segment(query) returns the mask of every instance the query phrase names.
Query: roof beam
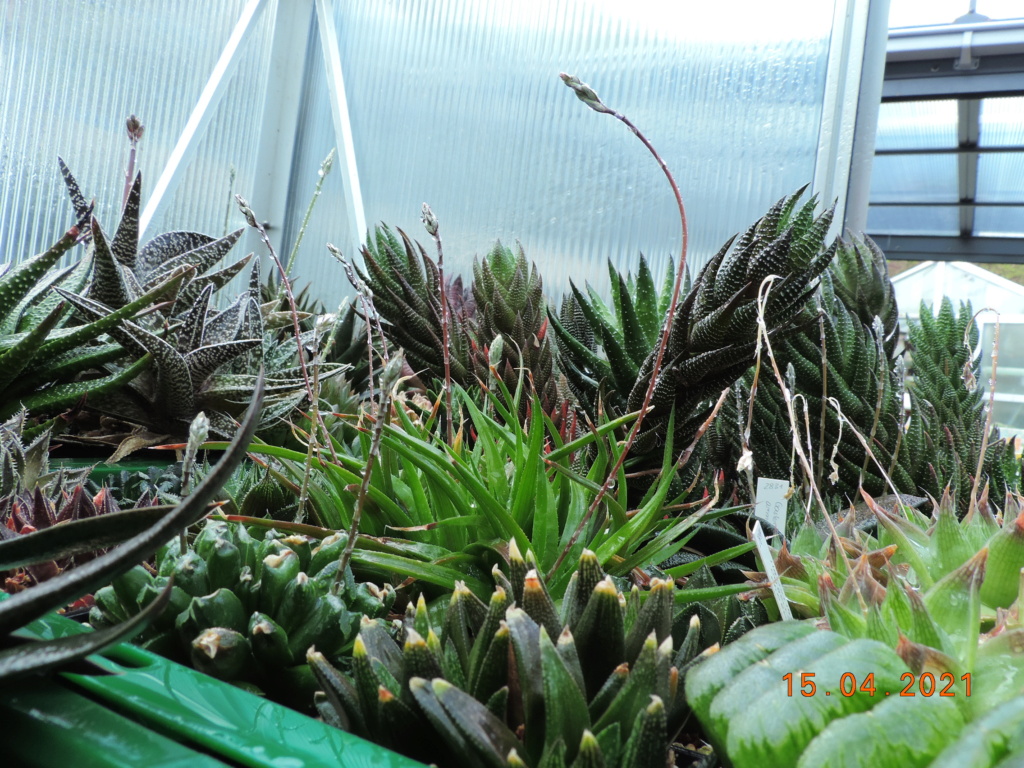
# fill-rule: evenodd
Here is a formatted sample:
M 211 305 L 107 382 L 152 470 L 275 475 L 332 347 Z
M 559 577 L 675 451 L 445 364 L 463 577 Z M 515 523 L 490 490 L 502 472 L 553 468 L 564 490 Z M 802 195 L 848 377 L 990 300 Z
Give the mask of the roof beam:
M 1024 264 L 1024 238 L 973 237 L 888 235 L 868 233 L 890 260 L 934 261 L 964 261 L 976 263 L 1009 263 Z

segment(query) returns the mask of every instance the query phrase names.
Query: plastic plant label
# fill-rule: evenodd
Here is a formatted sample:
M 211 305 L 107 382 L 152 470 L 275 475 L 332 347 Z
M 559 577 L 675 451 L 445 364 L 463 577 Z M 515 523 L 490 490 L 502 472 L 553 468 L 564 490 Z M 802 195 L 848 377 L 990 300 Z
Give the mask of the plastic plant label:
M 789 491 L 789 481 L 783 480 L 759 477 L 757 483 L 755 502 L 755 515 L 769 522 L 784 535 L 786 530 L 787 510 L 787 495 Z
M 792 620 L 793 616 L 776 568 L 773 561 L 772 554 L 759 521 L 756 521 L 752 533 L 757 551 L 760 558 L 773 595 L 779 608 L 781 620 Z

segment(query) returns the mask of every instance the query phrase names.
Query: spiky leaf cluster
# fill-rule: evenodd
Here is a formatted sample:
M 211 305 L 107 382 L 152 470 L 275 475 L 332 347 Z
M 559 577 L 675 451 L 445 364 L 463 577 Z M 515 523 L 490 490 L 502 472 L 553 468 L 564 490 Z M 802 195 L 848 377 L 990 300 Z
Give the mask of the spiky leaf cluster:
M 422 245 L 415 243 L 402 231 L 397 235 L 385 226 L 380 226 L 361 251 L 366 271 L 359 276 L 372 289 L 374 307 L 383 319 L 382 326 L 390 341 L 402 348 L 413 371 L 434 381 L 444 380 L 442 317 L 439 274 L 436 263 L 428 256 Z M 445 286 L 449 309 L 450 368 L 452 381 L 464 387 L 473 387 L 479 378 L 486 380 L 486 363 L 476 342 L 471 320 L 472 304 L 463 292 L 461 280 L 457 279 Z
M 948 484 L 956 489 L 959 514 L 967 513 L 985 431 L 985 390 L 980 381 L 981 359 L 973 353 L 978 343 L 978 332 L 969 303 L 961 304 L 958 312 L 954 312 L 952 302 L 945 297 L 937 314 L 922 303 L 918 322 L 910 323 L 909 338 L 913 376 L 908 386 L 913 407 L 909 431 L 921 437 L 915 447 L 925 459 L 916 479 L 920 488 L 937 498 Z M 988 444 L 982 467 L 983 478 L 980 485 L 989 482 L 992 494 L 997 498 L 1018 487 L 1020 468 L 1010 443 L 999 439 L 998 428 L 993 428 L 988 437 Z
M 124 347 L 138 354 L 150 354 L 155 364 L 125 390 L 105 398 L 98 407 L 126 421 L 145 426 L 154 434 L 150 442 L 163 440 L 168 435 L 181 435 L 199 410 L 206 412 L 215 434 L 230 434 L 236 415 L 252 391 L 260 365 L 266 365 L 268 401 L 260 422 L 267 425 L 294 409 L 303 395 L 303 381 L 300 368 L 292 362 L 295 346 L 265 338 L 259 302 L 259 261 L 253 264 L 249 288 L 224 309 L 216 310 L 211 302 L 214 286 L 207 284 L 187 313 L 162 336 L 130 320 L 110 332 Z M 94 317 L 101 317 L 110 310 L 89 297 L 65 295 L 81 312 Z M 341 366 L 323 367 L 320 374 L 323 379 L 341 372 Z
M 92 497 L 81 483 L 72 484 L 59 481 L 59 492 L 54 496 L 49 495 L 38 485 L 33 489 L 0 497 L 0 541 L 7 541 L 78 520 L 83 520 L 114 512 L 120 512 L 120 508 L 109 492 L 101 491 Z M 2 590 L 12 594 L 49 579 L 70 568 L 95 558 L 103 550 L 91 550 L 25 566 L 0 573 Z
M 848 309 L 856 314 L 864 325 L 871 328 L 876 317 L 881 321 L 882 331 L 881 338 L 887 357 L 895 359 L 897 342 L 899 338 L 899 311 L 895 296 L 895 289 L 888 275 L 886 256 L 868 236 L 846 240 L 841 240 L 836 256 L 829 268 L 835 295 Z
M 859 499 L 858 489 L 863 486 L 869 493 L 879 495 L 890 491 L 887 475 L 900 493 L 912 493 L 917 489 L 913 479 L 915 455 L 903 433 L 903 397 L 902 362 L 888 353 L 896 337 L 875 314 L 868 325 L 860 318 L 877 307 L 849 305 L 845 301 L 856 299 L 847 286 L 858 282 L 847 268 L 838 278 L 831 268 L 823 275 L 817 295 L 806 305 L 804 327 L 773 347 L 776 360 L 789 379 L 787 386 L 796 400 L 797 430 L 804 443 L 810 435 L 809 456 L 815 471 L 814 481 L 824 496 L 835 496 L 840 504 Z M 750 444 L 757 474 L 765 477 L 790 478 L 793 450 L 791 420 L 779 385 L 766 361 L 761 372 L 750 429 Z M 862 292 L 884 295 L 883 287 L 870 288 L 869 280 L 874 276 L 888 283 L 884 274 L 861 272 Z M 839 252 L 849 255 L 854 249 L 845 243 Z M 862 441 L 867 441 L 875 458 L 869 456 Z
M 268 365 L 267 389 L 270 407 L 263 417 L 265 424 L 293 409 L 301 398 L 302 381 L 293 361 L 286 366 L 266 357 L 259 263 L 254 261 L 249 289 L 223 310 L 214 309 L 213 294 L 241 272 L 253 254 L 220 269 L 215 268 L 240 238 L 242 228 L 218 240 L 200 233 L 179 231 L 161 234 L 142 245 L 138 244 L 141 172 L 129 189 L 119 224 L 109 240 L 94 217 L 90 217 L 89 254 L 93 277 L 85 293 L 58 289 L 58 293 L 83 315 L 97 322 L 131 308 L 130 317 L 138 312 L 137 304 L 161 287 L 169 299 L 148 316 L 122 321 L 107 331 L 127 352 L 154 365 L 128 386 L 104 395 L 96 409 L 149 430 L 149 436 L 132 435 L 121 444 L 125 451 L 181 434 L 197 413 L 206 409 L 215 433 L 224 436 L 233 433 L 234 418 L 249 400 L 260 364 Z M 59 161 L 72 203 L 80 217 L 88 217 L 91 211 L 66 163 Z M 224 365 L 234 363 L 234 370 L 223 372 Z M 138 373 L 138 363 L 127 370 Z
M 476 332 L 479 346 L 490 346 L 500 337 L 502 341 L 502 361 L 496 369 L 510 391 L 514 391 L 523 371 L 528 371 L 534 387 L 546 412 L 553 412 L 559 401 L 551 342 L 547 334 L 546 303 L 541 279 L 535 264 L 528 263 L 521 245 L 513 252 L 499 241 L 484 259 L 473 258 L 474 281 L 471 287 L 476 309 Z
M 108 238 L 86 202 L 76 180 L 63 160 L 59 159 L 62 174 L 77 216 L 89 222 L 89 252 L 93 273 L 86 297 L 112 309 L 119 309 L 182 270 L 189 270 L 175 298 L 159 307 L 155 317 L 141 321 L 154 330 L 166 319 L 178 317 L 192 308 L 208 287 L 215 292 L 239 274 L 252 258 L 251 254 L 221 269 L 215 268 L 236 243 L 244 230 L 239 229 L 221 238 L 188 231 L 174 231 L 160 234 L 143 244 L 139 244 L 139 224 L 141 189 L 141 172 L 137 174 L 125 200 L 120 220 L 112 238 Z
M 530 559 L 512 559 L 510 577 L 495 569 L 498 584 L 487 605 L 460 584 L 453 595 L 442 623 L 433 619 L 423 600 L 408 610 L 398 642 L 380 625 L 365 620 L 355 645 L 350 674 L 330 666 L 320 653 L 312 650 L 308 658 L 324 692 L 317 706 L 327 721 L 414 757 L 450 766 L 610 766 L 662 768 L 670 745 L 684 718 L 678 675 L 698 653 L 699 620 L 687 623 L 677 651 L 673 649 L 672 624 L 674 593 L 672 581 L 654 580 L 644 601 L 636 590 L 626 599 L 603 573 L 593 553 L 585 552 L 560 609 L 553 601 Z
M 33 416 L 46 416 L 115 389 L 139 373 L 146 364 L 140 361 L 114 372 L 107 371 L 108 364 L 124 356 L 122 347 L 109 341 L 103 334 L 140 311 L 149 308 L 176 290 L 184 277 L 180 272 L 166 275 L 117 310 L 87 323 L 75 324 L 71 309 L 57 291 L 85 289 L 89 278 L 89 262 L 83 261 L 62 270 L 55 265 L 67 254 L 79 236 L 80 227 L 73 227 L 46 252 L 15 266 L 7 265 L 0 277 L 0 418 L 8 418 L 24 407 L 30 409 Z M 87 205 L 79 218 L 83 227 L 91 209 Z M 28 427 L 29 432 L 39 434 L 45 426 Z
M 713 400 L 751 366 L 758 337 L 758 296 L 763 281 L 770 275 L 779 276 L 764 300 L 763 315 L 766 328 L 773 338 L 790 331 L 816 280 L 834 256 L 836 245 L 825 248 L 825 237 L 832 220 L 832 209 L 815 216 L 815 199 L 798 205 L 803 190 L 779 201 L 738 239 L 730 239 L 701 271 L 687 295 L 680 301 L 671 331 L 663 368 L 655 384 L 652 404 L 654 409 L 647 417 L 633 451 L 641 456 L 658 456 L 658 450 L 663 444 L 671 410 L 677 412 L 675 450 L 685 450 L 710 412 Z M 643 405 L 657 353 L 656 348 L 647 356 L 627 400 L 627 409 L 636 410 Z
M 604 403 L 615 413 L 625 413 L 629 393 L 635 385 L 642 365 L 657 343 L 671 295 L 674 266 L 670 259 L 660 292 L 656 286 L 646 259 L 641 255 L 637 275 L 619 273 L 608 261 L 611 290 L 611 308 L 589 284 L 585 294 L 571 281 L 571 293 L 563 297 L 559 315 L 549 310 L 549 318 L 556 335 L 560 367 L 576 400 L 591 419 L 596 419 L 599 402 Z
M 183 553 L 177 540 L 157 552 L 155 575 L 140 565 L 97 592 L 89 621 L 97 629 L 115 625 L 137 614 L 166 589 L 173 575 L 169 604 L 140 636 L 143 646 L 219 678 L 254 685 L 278 699 L 301 703 L 301 671 L 307 650 L 312 644 L 334 661 L 349 653 L 361 616 L 384 617 L 396 594 L 368 583 L 356 583 L 349 569 L 338 579 L 339 560 L 348 537 L 339 533 L 319 542 L 303 536 L 267 531 L 262 539 L 254 538 L 240 525 L 210 520 Z

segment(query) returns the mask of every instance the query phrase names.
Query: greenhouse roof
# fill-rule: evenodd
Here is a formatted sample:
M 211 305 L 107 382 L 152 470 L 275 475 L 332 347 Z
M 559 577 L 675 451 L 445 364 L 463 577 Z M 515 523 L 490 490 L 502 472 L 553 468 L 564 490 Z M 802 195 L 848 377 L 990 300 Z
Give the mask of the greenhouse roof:
M 890 258 L 1010 262 L 1024 261 L 1024 18 L 1003 18 L 1020 11 L 1020 5 L 983 0 L 977 10 L 970 4 L 969 12 L 944 25 L 936 14 L 967 10 L 965 0 L 930 4 L 929 17 L 909 17 L 906 4 L 894 0 L 871 183 L 867 228 Z M 913 18 L 930 26 L 905 26 Z M 916 13 L 926 12 L 921 3 L 913 3 Z

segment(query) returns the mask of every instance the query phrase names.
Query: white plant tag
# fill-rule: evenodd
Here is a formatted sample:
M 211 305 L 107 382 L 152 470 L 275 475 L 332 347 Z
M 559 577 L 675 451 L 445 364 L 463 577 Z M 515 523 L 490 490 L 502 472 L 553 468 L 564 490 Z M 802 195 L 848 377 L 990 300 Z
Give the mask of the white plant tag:
M 759 521 L 755 523 L 752 533 L 756 548 L 763 565 L 766 576 L 770 583 L 770 587 L 779 609 L 781 618 L 785 620 L 792 620 L 793 616 L 776 568 L 773 561 L 772 554 Z
M 787 506 L 787 495 L 789 491 L 789 484 L 787 480 L 783 480 L 759 477 L 757 483 L 755 502 L 755 515 L 769 522 L 779 531 L 784 534 L 786 530 Z

